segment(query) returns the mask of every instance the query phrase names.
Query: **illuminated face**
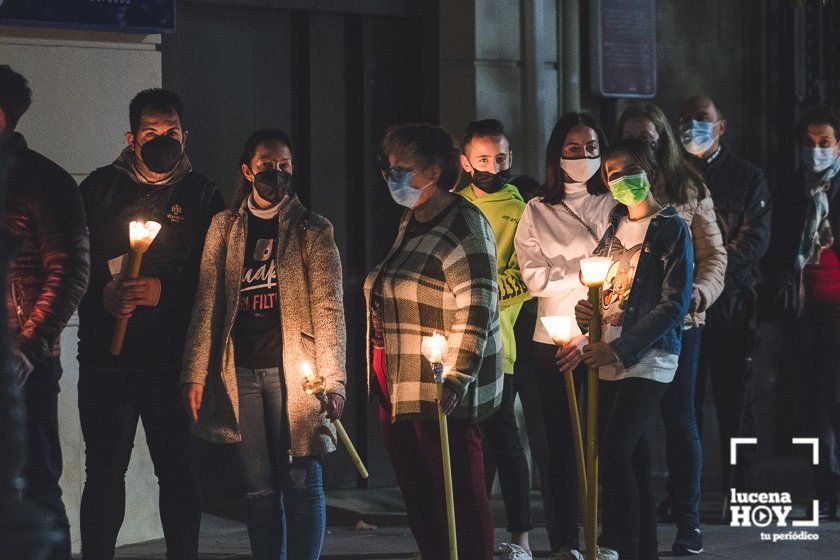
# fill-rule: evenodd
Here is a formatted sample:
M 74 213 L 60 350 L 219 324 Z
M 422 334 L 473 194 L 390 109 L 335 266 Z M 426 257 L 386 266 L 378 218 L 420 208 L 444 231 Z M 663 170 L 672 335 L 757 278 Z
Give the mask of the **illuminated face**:
M 489 172 L 494 174 L 511 168 L 512 162 L 512 155 L 507 138 L 503 136 L 491 136 L 481 137 L 475 136 L 465 147 L 465 154 L 460 157 L 463 170 L 468 174 L 472 174 L 474 170 Z
M 627 120 L 624 124 L 622 132 L 622 138 L 631 138 L 643 140 L 648 144 L 652 146 L 656 145 L 660 137 L 652 121 L 642 116 L 638 116 Z
M 641 174 L 645 171 L 626 154 L 622 153 L 618 153 L 603 162 L 603 163 L 608 182 L 610 182 L 625 176 Z
M 600 156 L 600 147 L 596 131 L 590 127 L 582 124 L 578 124 L 568 132 L 565 139 L 562 147 L 561 156 L 566 159 L 593 158 Z
M 256 149 L 254 155 L 248 165 L 242 165 L 242 172 L 249 182 L 254 182 L 254 175 L 262 171 L 276 169 L 291 174 L 293 173 L 293 164 L 291 151 L 287 145 L 281 142 L 275 141 L 270 141 L 259 144 Z
M 816 123 L 808 125 L 803 142 L 803 146 L 810 148 L 834 148 L 839 155 L 840 153 L 840 146 L 838 146 L 838 141 L 837 134 L 833 127 L 829 124 L 817 124 Z
M 130 146 L 136 151 L 147 142 L 159 136 L 167 136 L 177 140 L 183 147 L 188 133 L 183 129 L 177 112 L 172 111 L 167 113 L 145 112 L 141 115 L 139 127 L 136 133 L 126 132 L 126 138 Z
M 401 175 L 410 174 L 410 181 L 409 186 L 420 191 L 419 197 L 412 208 L 416 208 L 423 205 L 435 192 L 438 187 L 436 184 L 440 177 L 440 167 L 436 165 L 428 169 L 420 169 L 419 164 L 406 156 L 401 155 L 389 154 L 389 170 L 383 170 L 383 177 L 387 179 L 389 174 Z

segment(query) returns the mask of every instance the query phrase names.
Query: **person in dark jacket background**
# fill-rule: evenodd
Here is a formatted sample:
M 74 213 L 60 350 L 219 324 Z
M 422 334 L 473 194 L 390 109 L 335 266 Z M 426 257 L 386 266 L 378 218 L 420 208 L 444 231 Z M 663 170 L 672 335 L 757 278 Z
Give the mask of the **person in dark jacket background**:
M 79 351 L 79 404 L 81 425 L 86 447 L 86 478 L 81 507 L 81 531 L 83 559 L 111 559 L 125 512 L 124 476 L 130 460 L 138 419 L 142 421 L 160 489 L 160 512 L 169 560 L 196 559 L 200 519 L 199 486 L 188 454 L 189 420 L 180 403 L 179 379 L 187 327 L 192 309 L 204 239 L 213 215 L 225 208 L 213 183 L 193 170 L 184 149 L 187 135 L 181 122 L 182 104 L 178 96 L 163 89 L 142 90 L 130 103 L 130 131 L 125 134 L 128 145 L 113 164 L 95 170 L 81 185 L 91 240 L 91 283 L 80 308 Z M 129 247 L 128 223 L 137 220 L 155 220 L 163 226 L 143 259 L 140 275 L 135 281 L 118 278 Z M 121 355 L 110 355 L 110 343 L 116 318 L 130 318 Z
M 720 143 L 728 125 L 718 105 L 711 97 L 697 96 L 687 100 L 681 110 L 678 122 L 681 143 L 705 181 L 713 198 L 728 260 L 724 288 L 719 300 L 708 309 L 706 327 L 703 332 L 696 397 L 697 403 L 698 426 L 702 427 L 702 407 L 706 378 L 710 378 L 717 413 L 724 495 L 728 494 L 729 486 L 745 489 L 751 487 L 752 446 L 740 446 L 737 471 L 730 472 L 729 450 L 730 438 L 747 434 L 753 424 L 751 411 L 745 398 L 752 352 L 757 342 L 756 323 L 757 311 L 756 288 L 761 280 L 760 261 L 769 246 L 771 221 L 770 195 L 764 175 L 758 167 L 735 155 Z
M 802 435 L 820 438 L 819 464 L 814 466 L 815 496 L 819 501 L 819 517 L 836 519 L 838 506 L 837 486 L 840 481 L 840 327 L 840 184 L 840 110 L 826 106 L 814 106 L 806 112 L 796 130 L 796 138 L 800 146 L 800 161 L 792 180 L 782 184 L 775 195 L 772 245 L 767 261 L 770 278 L 777 290 L 779 310 L 786 311 L 784 325 L 793 327 L 790 339 L 793 343 L 797 379 L 801 381 L 805 426 Z
M 13 338 L 13 361 L 23 393 L 27 416 L 28 456 L 24 474 L 26 485 L 23 496 L 43 507 L 53 515 L 61 536 L 48 557 L 52 560 L 71 559 L 69 525 L 59 484 L 63 467 L 58 428 L 58 405 L 59 381 L 63 372 L 60 360 L 60 335 L 76 309 L 87 287 L 89 272 L 89 247 L 81 197 L 76 183 L 65 170 L 28 147 L 23 136 L 14 129 L 31 104 L 31 93 L 25 78 L 4 64 L 0 69 L 0 134 L 14 159 L 7 178 L 5 226 L 18 245 L 17 253 L 10 264 L 6 301 L 10 332 Z

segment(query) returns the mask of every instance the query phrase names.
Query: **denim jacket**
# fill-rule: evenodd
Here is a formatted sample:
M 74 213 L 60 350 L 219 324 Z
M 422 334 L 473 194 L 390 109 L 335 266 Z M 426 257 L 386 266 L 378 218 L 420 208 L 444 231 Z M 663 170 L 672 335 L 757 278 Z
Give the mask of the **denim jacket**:
M 619 338 L 611 342 L 610 346 L 626 368 L 636 365 L 649 350 L 654 348 L 680 354 L 682 327 L 690 304 L 694 263 L 692 243 L 688 227 L 670 205 L 653 217 L 647 231 L 624 316 L 622 332 Z M 619 204 L 611 213 L 609 227 L 594 252 L 595 256 L 606 256 L 620 221 L 628 215 L 627 207 Z

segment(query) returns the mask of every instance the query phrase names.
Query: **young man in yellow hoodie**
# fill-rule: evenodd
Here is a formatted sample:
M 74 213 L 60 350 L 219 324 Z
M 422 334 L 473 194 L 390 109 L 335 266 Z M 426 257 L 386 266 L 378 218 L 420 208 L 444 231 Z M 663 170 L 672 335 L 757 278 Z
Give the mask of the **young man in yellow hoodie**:
M 470 122 L 462 141 L 462 168 L 468 176 L 461 186 L 459 193 L 478 207 L 488 220 L 495 235 L 497 253 L 501 332 L 503 341 L 505 378 L 502 403 L 499 411 L 481 424 L 488 453 L 497 466 L 506 512 L 511 541 L 502 545 L 507 560 L 531 560 L 528 533 L 532 527 L 530 515 L 529 492 L 530 486 L 528 466 L 521 444 L 514 414 L 515 387 L 513 374 L 516 357 L 516 347 L 513 327 L 523 303 L 531 297 L 522 279 L 514 246 L 514 238 L 520 218 L 525 208 L 525 202 L 516 187 L 508 183 L 512 158 L 509 142 L 500 121 L 493 119 Z

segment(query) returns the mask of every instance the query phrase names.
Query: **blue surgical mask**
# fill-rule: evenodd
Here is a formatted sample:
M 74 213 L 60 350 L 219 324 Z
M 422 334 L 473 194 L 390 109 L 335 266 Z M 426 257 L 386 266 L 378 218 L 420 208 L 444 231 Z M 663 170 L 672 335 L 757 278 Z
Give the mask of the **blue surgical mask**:
M 688 152 L 696 156 L 699 156 L 707 152 L 712 146 L 716 138 L 714 131 L 714 127 L 716 123 L 695 120 L 691 119 L 690 126 L 685 126 L 681 132 L 680 139 L 683 146 Z
M 385 177 L 392 197 L 395 202 L 400 205 L 410 209 L 416 206 L 421 196 L 424 189 L 433 183 L 431 183 L 422 188 L 418 189 L 411 186 L 412 172 L 407 170 L 391 170 Z
M 804 166 L 812 172 L 819 173 L 829 168 L 837 159 L 836 146 L 828 148 L 812 147 L 801 146 L 801 159 Z

